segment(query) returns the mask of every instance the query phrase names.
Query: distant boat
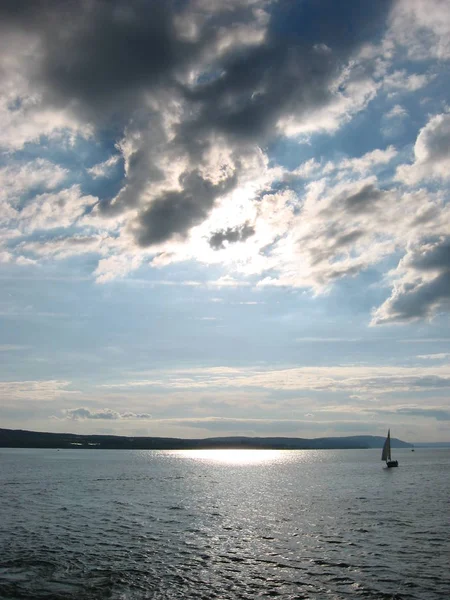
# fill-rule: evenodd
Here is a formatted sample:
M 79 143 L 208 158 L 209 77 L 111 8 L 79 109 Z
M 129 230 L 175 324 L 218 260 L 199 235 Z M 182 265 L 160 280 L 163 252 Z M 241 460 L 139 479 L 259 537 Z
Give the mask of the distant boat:
M 414 446 L 412 446 L 411 451 L 412 452 L 416 451 L 415 450 Z
M 387 467 L 389 468 L 394 467 L 398 467 L 398 461 L 396 460 L 392 460 L 391 457 L 390 431 L 390 429 L 389 428 L 388 432 L 387 437 L 384 444 L 382 452 L 381 460 L 386 462 Z

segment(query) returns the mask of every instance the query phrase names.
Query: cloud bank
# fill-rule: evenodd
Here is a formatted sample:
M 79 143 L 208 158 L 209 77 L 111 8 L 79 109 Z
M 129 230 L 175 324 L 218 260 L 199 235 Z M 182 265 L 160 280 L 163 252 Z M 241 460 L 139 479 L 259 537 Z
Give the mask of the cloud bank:
M 0 171 L 0 261 L 27 265 L 94 254 L 99 261 L 93 275 L 103 284 L 146 264 L 155 269 L 186 260 L 219 266 L 242 277 L 253 277 L 259 286 L 289 286 L 324 293 L 340 279 L 354 277 L 392 256 L 401 259 L 389 275 L 390 297 L 374 311 L 372 325 L 432 318 L 439 311 L 448 310 L 449 276 L 446 251 L 450 231 L 447 195 L 450 130 L 448 108 L 441 105 L 418 129 L 411 161 L 392 145 L 337 158 L 300 160 L 293 169 L 281 164 L 269 149 L 275 144 L 311 144 L 316 136 L 333 136 L 378 100 L 394 97 L 387 119 L 406 115 L 397 97 L 422 92 L 438 78 L 440 65 L 450 58 L 448 39 L 450 16 L 449 4 L 440 0 L 380 0 L 373 2 L 323 0 L 283 3 L 267 0 L 243 0 L 233 2 L 122 0 L 62 3 L 51 0 L 44 2 L 3 2 L 0 8 L 1 47 L 0 140 L 4 163 Z M 415 64 L 441 60 L 431 73 Z M 25 161 L 26 152 L 34 156 L 39 148 L 46 157 Z M 92 149 L 77 160 L 79 147 Z M 72 161 L 57 162 L 64 153 Z

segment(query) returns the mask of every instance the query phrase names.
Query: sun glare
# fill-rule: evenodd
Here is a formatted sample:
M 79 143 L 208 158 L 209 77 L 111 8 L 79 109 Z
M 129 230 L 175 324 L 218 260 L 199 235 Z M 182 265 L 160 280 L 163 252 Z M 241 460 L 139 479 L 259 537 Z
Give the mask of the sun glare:
M 237 465 L 244 465 L 266 463 L 278 461 L 282 459 L 283 455 L 283 451 L 279 450 L 225 449 L 209 449 L 205 450 L 193 450 L 173 451 L 173 453 L 186 458 L 211 462 L 223 463 Z

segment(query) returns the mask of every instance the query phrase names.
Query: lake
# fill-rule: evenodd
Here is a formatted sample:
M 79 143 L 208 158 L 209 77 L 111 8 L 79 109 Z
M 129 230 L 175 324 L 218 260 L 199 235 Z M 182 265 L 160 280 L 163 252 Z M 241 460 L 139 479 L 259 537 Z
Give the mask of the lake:
M 450 596 L 450 537 L 449 533 L 450 449 L 393 450 L 399 469 L 384 469 L 379 450 L 257 451 L 145 451 L 0 449 L 0 599 L 173 599 L 192 598 L 375 599 L 447 600 Z

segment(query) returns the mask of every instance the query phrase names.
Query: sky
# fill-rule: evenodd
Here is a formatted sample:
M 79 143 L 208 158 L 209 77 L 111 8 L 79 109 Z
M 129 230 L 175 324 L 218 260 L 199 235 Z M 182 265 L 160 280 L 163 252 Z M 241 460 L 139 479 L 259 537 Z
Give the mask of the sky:
M 310 437 L 387 433 L 408 441 L 450 441 L 450 3 L 446 0 L 346 0 L 83 0 L 78 2 L 2 0 L 0 14 L 0 427 L 46 431 L 196 438 L 227 435 Z

